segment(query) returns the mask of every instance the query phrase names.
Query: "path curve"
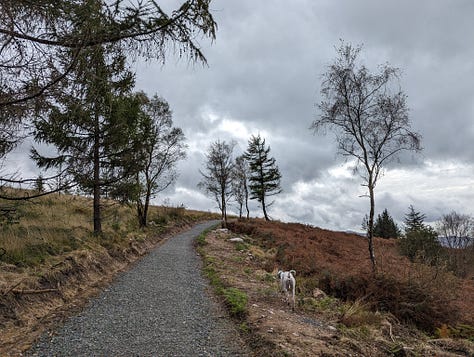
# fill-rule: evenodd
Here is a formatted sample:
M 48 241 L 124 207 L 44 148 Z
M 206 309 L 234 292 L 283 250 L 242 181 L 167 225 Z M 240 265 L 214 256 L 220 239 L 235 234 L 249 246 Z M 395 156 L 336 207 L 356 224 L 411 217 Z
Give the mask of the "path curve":
M 106 289 L 97 297 L 78 315 L 67 320 L 65 324 L 51 335 L 45 334 L 26 355 L 30 356 L 201 356 L 241 356 L 248 355 L 233 324 L 209 295 L 209 285 L 201 273 L 201 260 L 194 250 L 193 241 L 202 231 L 216 224 L 216 220 L 197 225 L 170 239 L 135 264 L 132 269 L 119 275 L 111 286 Z

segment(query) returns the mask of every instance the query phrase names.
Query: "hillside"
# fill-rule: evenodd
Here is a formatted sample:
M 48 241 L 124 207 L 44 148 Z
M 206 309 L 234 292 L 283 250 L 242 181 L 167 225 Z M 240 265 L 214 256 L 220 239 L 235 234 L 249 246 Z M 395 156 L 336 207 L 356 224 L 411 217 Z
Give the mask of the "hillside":
M 411 263 L 399 254 L 396 240 L 375 239 L 375 244 L 380 274 L 372 278 L 365 239 L 357 235 L 330 231 L 305 225 L 257 220 L 232 221 L 229 225 L 232 232 L 215 231 L 205 238 L 206 243 L 199 249 L 205 260 L 205 271 L 229 307 L 230 314 L 235 317 L 243 336 L 257 355 L 314 355 L 314 350 L 329 355 L 422 355 L 427 354 L 453 356 L 474 354 L 474 346 L 466 338 L 473 339 L 474 312 L 474 289 L 472 277 L 459 279 L 442 270 Z M 183 207 L 152 207 L 148 228 L 139 230 L 133 208 L 110 201 L 104 201 L 103 234 L 97 237 L 92 234 L 92 204 L 89 198 L 71 195 L 51 195 L 32 201 L 19 202 L 13 206 L 8 202 L 0 202 L 1 206 L 13 209 L 14 214 L 2 221 L 0 240 L 0 355 L 17 355 L 28 347 L 43 331 L 76 312 L 93 296 L 106 286 L 115 276 L 172 234 L 200 221 L 219 218 L 213 214 L 188 210 Z M 274 276 L 278 268 L 297 270 L 297 312 L 289 312 L 278 293 Z M 245 242 L 236 244 L 228 241 L 229 237 L 241 237 Z
M 352 355 L 356 356 L 377 355 L 430 355 L 461 356 L 474 354 L 474 345 L 467 338 L 474 340 L 473 318 L 474 292 L 472 279 L 459 279 L 448 273 L 419 264 L 413 264 L 399 254 L 396 240 L 375 239 L 380 272 L 374 278 L 371 272 L 366 240 L 358 235 L 330 231 L 304 225 L 258 220 L 242 221 L 229 223 L 230 232 L 216 231 L 209 235 L 202 249 L 206 259 L 206 270 L 217 290 L 236 288 L 248 297 L 246 309 L 237 319 L 249 341 L 263 355 Z M 275 276 L 279 268 L 284 270 L 295 269 L 297 280 L 297 307 L 294 313 L 289 311 L 278 292 Z M 231 243 L 229 237 L 241 237 L 244 243 Z

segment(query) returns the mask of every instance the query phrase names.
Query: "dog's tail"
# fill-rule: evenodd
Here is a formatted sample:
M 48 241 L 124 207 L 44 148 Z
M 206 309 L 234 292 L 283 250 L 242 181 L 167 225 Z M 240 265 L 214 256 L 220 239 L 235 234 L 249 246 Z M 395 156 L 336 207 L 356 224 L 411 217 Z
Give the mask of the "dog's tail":
M 294 270 L 290 270 L 290 272 L 292 275 L 296 275 L 296 271 Z

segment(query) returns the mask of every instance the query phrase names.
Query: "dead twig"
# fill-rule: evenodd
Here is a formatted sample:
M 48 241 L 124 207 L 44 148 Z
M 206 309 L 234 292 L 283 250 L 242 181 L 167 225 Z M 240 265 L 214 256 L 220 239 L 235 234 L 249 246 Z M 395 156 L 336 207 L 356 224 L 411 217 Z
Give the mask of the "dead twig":
M 21 284 L 24 280 L 25 279 L 21 279 L 18 283 L 14 285 L 9 288 L 4 292 L 3 291 L 2 296 L 4 296 L 8 294 L 8 293 L 12 291 Z
M 52 292 L 57 292 L 60 290 L 56 288 L 52 288 L 54 289 L 40 289 L 36 290 L 22 289 L 13 289 L 10 291 L 16 294 L 40 294 Z

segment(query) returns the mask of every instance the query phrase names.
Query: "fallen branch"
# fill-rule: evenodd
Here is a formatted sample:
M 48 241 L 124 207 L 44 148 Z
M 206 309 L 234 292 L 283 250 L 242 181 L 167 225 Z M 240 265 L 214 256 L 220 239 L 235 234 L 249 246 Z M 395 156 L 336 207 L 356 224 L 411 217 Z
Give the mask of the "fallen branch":
M 59 289 L 45 289 L 37 290 L 19 289 L 12 289 L 11 292 L 18 294 L 40 294 L 44 293 L 55 292 L 59 291 Z
M 3 291 L 2 296 L 4 296 L 8 294 L 8 293 L 12 291 L 24 281 L 24 279 L 21 279 L 18 283 L 14 285 L 9 288 L 4 292 Z

